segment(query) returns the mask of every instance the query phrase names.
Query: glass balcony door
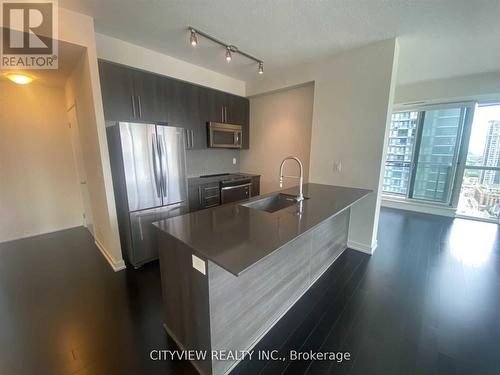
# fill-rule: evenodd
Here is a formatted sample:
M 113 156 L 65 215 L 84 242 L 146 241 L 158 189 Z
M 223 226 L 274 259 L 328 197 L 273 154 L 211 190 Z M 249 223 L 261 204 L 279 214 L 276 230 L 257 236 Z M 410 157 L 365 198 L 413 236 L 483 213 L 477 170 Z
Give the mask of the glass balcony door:
M 430 110 L 423 112 L 418 133 L 409 195 L 410 198 L 444 204 L 450 204 L 454 178 L 457 168 L 458 158 L 465 113 L 465 109 L 461 107 Z
M 475 111 L 467 153 L 463 177 L 457 209 L 457 215 L 490 221 L 498 222 L 500 215 L 500 105 L 478 106 Z

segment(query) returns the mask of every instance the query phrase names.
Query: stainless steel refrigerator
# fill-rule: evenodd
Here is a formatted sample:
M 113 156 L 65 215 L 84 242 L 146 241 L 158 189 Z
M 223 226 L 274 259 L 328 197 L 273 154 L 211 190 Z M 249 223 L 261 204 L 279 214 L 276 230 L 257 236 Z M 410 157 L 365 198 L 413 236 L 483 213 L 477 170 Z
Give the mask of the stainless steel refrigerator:
M 185 152 L 185 129 L 165 125 L 123 122 L 107 124 L 107 130 L 119 226 L 123 252 L 126 260 L 135 267 L 139 267 L 145 263 L 158 258 L 157 234 L 152 224 L 153 222 L 188 212 L 187 186 Z

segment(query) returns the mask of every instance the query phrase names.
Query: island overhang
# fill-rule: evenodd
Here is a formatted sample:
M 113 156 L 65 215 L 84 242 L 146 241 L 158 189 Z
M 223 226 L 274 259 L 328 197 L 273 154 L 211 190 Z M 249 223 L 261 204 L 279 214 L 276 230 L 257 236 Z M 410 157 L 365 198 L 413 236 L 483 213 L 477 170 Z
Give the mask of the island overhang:
M 371 192 L 371 190 L 347 187 L 310 183 L 304 185 L 304 194 L 308 199 L 303 201 L 300 214 L 296 205 L 271 213 L 244 206 L 239 203 L 232 203 L 217 207 L 159 221 L 154 224 L 160 231 L 184 243 L 196 254 L 216 264 L 236 276 L 244 272 L 266 257 L 323 222 L 347 209 Z M 297 195 L 299 189 L 295 187 L 280 192 L 286 194 Z M 244 203 L 261 199 L 277 193 L 272 193 L 252 198 Z

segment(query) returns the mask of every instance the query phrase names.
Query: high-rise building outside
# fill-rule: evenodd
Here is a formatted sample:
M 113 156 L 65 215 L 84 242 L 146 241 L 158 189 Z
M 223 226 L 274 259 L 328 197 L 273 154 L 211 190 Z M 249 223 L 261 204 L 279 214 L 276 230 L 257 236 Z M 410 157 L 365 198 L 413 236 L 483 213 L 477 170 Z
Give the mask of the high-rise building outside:
M 500 167 L 500 121 L 496 120 L 492 120 L 488 122 L 488 129 L 483 156 L 483 165 L 490 167 Z M 491 187 L 496 187 L 500 186 L 500 172 L 486 170 L 481 173 L 480 180 L 481 184 L 487 185 Z
M 422 125 L 418 159 L 415 176 L 415 181 L 413 191 L 413 197 L 420 199 L 441 202 L 446 202 L 449 197 L 449 190 L 452 176 L 454 172 L 454 164 L 457 141 L 460 127 L 461 112 L 461 108 L 446 108 L 444 109 L 430 110 L 426 111 Z
M 383 191 L 388 193 L 405 195 L 407 191 L 410 177 L 410 167 L 412 159 L 416 133 L 418 112 L 401 112 L 392 114 L 386 162 L 383 185 Z

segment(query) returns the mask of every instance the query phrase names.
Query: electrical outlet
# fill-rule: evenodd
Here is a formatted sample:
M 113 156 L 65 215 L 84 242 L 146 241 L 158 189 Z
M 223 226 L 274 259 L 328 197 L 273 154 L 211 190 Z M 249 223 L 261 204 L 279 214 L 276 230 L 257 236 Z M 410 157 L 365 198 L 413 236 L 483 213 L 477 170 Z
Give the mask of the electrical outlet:
M 192 265 L 194 269 L 195 269 L 204 275 L 206 274 L 206 265 L 204 260 L 192 254 Z
M 233 165 L 236 165 L 237 161 L 237 160 L 234 156 L 232 160 Z
M 342 162 L 340 161 L 334 161 L 333 166 L 333 170 L 336 172 L 341 173 L 342 169 Z

